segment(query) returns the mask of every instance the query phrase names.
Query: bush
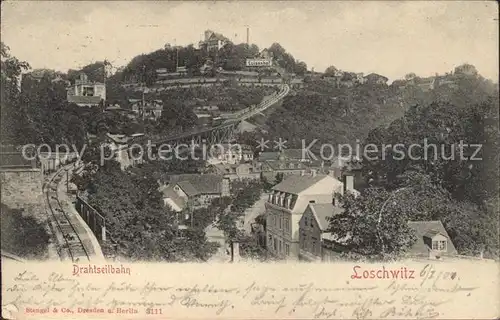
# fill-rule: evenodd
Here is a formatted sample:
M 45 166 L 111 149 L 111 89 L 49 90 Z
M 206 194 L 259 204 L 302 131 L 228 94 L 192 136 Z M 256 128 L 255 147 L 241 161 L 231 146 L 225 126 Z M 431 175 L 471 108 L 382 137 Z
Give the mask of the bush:
M 48 253 L 49 236 L 42 223 L 38 222 L 34 217 L 23 212 L 23 209 L 12 209 L 3 204 L 1 206 L 1 246 L 3 250 L 27 259 L 41 259 L 46 257 Z

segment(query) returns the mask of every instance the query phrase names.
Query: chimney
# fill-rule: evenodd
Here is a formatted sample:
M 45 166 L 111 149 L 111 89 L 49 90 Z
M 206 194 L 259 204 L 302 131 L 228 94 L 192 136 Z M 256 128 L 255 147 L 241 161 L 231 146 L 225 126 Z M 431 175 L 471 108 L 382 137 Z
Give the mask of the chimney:
M 344 194 L 348 193 L 346 191 L 353 192 L 354 188 L 354 179 L 353 175 L 349 174 L 345 174 L 344 177 Z
M 249 27 L 247 27 L 246 32 L 246 42 L 249 47 Z
M 239 262 L 240 260 L 239 243 L 239 242 L 233 240 L 231 243 L 231 261 L 232 263 Z

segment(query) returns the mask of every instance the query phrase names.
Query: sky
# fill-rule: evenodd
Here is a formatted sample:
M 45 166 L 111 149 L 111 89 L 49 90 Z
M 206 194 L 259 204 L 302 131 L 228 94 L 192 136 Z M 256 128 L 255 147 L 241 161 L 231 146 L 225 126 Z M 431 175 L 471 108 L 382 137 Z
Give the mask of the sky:
M 166 43 L 181 45 L 197 44 L 206 28 L 221 33 L 236 43 L 246 42 L 246 26 L 250 27 L 250 42 L 258 45 L 261 49 L 277 41 L 297 59 L 306 62 L 310 70 L 323 71 L 331 65 L 346 71 L 382 74 L 392 80 L 404 77 L 410 71 L 422 77 L 452 71 L 455 66 L 465 63 L 473 64 L 484 77 L 497 81 L 499 65 L 498 5 L 494 2 L 426 1 L 391 2 L 375 1 L 309 1 L 205 1 L 201 2 L 171 1 L 90 1 L 18 1 L 2 2 L 1 19 L 1 40 L 11 48 L 11 54 L 30 63 L 33 68 L 47 68 L 63 71 L 80 68 L 92 62 L 107 59 L 116 67 L 126 65 L 134 56 L 163 48 Z

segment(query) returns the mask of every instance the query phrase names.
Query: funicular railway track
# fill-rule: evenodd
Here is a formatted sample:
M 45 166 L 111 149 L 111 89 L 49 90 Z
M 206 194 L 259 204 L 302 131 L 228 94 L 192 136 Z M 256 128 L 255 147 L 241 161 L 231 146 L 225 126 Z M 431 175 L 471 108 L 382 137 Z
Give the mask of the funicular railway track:
M 59 183 L 64 177 L 65 170 L 62 168 L 44 184 L 44 192 L 46 196 L 47 205 L 54 222 L 56 230 L 53 230 L 58 233 L 58 241 L 60 245 L 59 254 L 62 260 L 66 260 L 69 259 L 74 262 L 81 262 L 90 261 L 89 254 L 82 241 L 76 229 L 68 215 L 64 210 L 58 198 L 57 190 Z

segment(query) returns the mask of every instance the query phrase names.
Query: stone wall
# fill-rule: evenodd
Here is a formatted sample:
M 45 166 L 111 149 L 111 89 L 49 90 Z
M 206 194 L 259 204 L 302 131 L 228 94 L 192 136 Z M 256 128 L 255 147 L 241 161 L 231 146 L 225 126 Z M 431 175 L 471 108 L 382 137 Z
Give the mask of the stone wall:
M 40 169 L 24 168 L 1 168 L 0 171 L 1 198 L 1 202 L 11 208 L 23 208 L 32 205 L 43 205 L 43 196 L 42 189 L 43 177 Z

